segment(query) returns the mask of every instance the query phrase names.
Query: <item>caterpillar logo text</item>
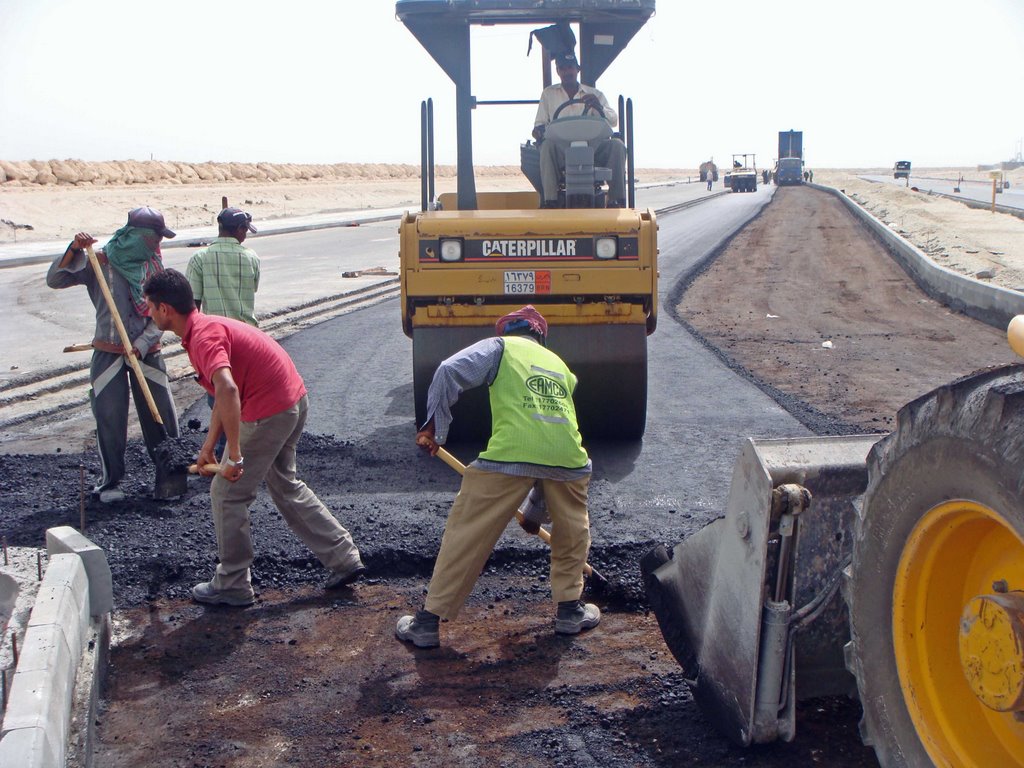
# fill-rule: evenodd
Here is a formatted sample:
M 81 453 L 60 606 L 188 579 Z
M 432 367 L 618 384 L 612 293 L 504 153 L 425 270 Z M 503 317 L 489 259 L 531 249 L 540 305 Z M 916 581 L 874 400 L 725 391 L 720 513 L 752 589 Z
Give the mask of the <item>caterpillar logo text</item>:
M 518 239 L 516 240 L 483 240 L 482 245 L 482 250 L 485 255 L 511 257 L 572 257 L 577 255 L 576 239 Z
M 552 397 L 560 399 L 565 399 L 568 394 L 567 390 L 560 382 L 545 376 L 537 376 L 529 377 L 526 382 L 527 387 L 536 394 L 546 397 Z

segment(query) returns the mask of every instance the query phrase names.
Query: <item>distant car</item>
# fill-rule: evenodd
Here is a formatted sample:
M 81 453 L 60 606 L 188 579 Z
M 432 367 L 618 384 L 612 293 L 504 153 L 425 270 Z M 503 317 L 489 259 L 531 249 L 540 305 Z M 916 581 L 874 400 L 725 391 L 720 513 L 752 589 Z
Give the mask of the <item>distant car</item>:
M 911 170 L 911 161 L 896 161 L 893 171 L 894 178 L 897 179 L 902 178 L 909 179 Z

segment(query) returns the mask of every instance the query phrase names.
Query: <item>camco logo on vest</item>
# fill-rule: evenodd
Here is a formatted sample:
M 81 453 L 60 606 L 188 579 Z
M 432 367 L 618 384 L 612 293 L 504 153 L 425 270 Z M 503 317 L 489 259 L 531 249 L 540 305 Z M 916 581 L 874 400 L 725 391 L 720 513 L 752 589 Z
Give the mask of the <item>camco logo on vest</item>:
M 568 396 L 568 392 L 563 384 L 551 378 L 539 375 L 535 375 L 526 380 L 526 384 L 529 389 L 538 395 L 545 397 L 551 397 L 560 399 L 564 399 Z

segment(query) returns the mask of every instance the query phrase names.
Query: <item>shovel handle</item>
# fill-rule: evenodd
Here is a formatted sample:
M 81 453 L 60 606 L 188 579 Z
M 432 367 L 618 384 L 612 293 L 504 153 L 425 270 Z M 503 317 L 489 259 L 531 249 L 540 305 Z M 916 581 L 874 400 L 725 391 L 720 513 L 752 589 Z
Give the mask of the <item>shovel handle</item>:
M 204 470 L 211 472 L 219 472 L 222 465 L 211 463 L 204 465 Z M 199 474 L 199 468 L 197 464 L 193 464 L 188 467 L 189 474 Z
M 444 448 L 439 446 L 436 456 L 462 476 L 467 468 L 453 455 Z M 550 546 L 551 540 L 550 532 L 541 526 L 536 535 L 543 541 Z M 584 563 L 584 572 L 588 577 L 592 572 L 592 568 L 588 563 Z M 524 519 L 523 513 L 517 509 L 515 515 L 518 522 L 522 523 Z
M 96 275 L 98 285 L 103 295 L 120 337 L 125 353 L 135 373 L 138 382 L 154 420 L 158 425 L 163 426 L 163 422 L 138 359 L 134 353 L 132 345 L 125 327 L 116 306 L 98 259 L 91 245 L 87 245 L 86 249 L 89 261 Z

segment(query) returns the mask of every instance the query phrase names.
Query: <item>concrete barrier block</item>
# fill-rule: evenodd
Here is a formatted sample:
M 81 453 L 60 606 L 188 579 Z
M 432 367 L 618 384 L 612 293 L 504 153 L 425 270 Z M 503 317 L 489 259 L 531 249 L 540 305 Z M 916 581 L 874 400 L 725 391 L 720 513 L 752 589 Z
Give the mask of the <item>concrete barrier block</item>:
M 52 765 L 63 765 L 66 749 L 71 703 L 70 697 L 64 694 L 64 688 L 52 685 L 52 673 L 45 671 L 18 672 L 14 676 L 11 684 L 2 735 L 24 729 L 42 729 L 49 749 L 60 760 Z
M 58 761 L 58 755 L 54 754 L 46 737 L 45 730 L 41 728 L 26 728 L 9 732 L 0 739 L 0 768 L 51 768 L 64 764 Z
M 108 561 L 103 550 L 75 529 L 68 526 L 53 527 L 46 531 L 47 549 L 49 554 L 74 553 L 82 558 L 88 578 L 90 603 L 90 615 L 97 616 L 112 611 L 113 605 L 112 579 Z
M 63 633 L 76 659 L 80 655 L 89 624 L 87 582 L 83 563 L 77 555 L 63 554 L 51 558 L 26 627 L 57 625 Z
M 51 677 L 50 684 L 58 693 L 63 690 L 65 695 L 70 698 L 73 692 L 75 677 L 81 652 L 73 652 L 61 625 L 48 624 L 29 627 L 24 635 L 22 647 L 19 656 L 16 673 L 27 672 L 49 672 Z

